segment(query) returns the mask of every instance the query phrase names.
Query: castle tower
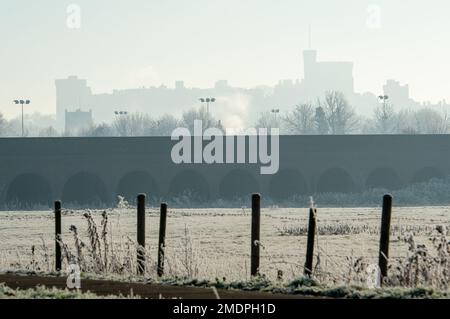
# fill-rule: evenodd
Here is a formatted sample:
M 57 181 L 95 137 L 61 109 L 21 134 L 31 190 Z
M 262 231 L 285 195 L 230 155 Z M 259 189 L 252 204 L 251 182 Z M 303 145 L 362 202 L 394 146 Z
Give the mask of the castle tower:
M 61 132 L 64 128 L 65 124 L 65 112 L 68 111 L 76 111 L 76 110 L 89 107 L 90 101 L 92 94 L 91 89 L 87 85 L 87 81 L 85 80 L 79 79 L 75 76 L 71 76 L 66 79 L 60 79 L 55 81 L 56 91 L 56 111 L 57 127 Z
M 304 79 L 307 80 L 312 79 L 315 73 L 315 69 L 317 61 L 317 51 L 313 50 L 306 50 L 303 52 L 304 68 Z

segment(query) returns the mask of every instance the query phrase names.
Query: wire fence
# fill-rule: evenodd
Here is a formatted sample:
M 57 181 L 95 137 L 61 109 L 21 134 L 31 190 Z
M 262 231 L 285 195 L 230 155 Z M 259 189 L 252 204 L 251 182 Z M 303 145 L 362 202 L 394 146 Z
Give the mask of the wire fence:
M 244 270 L 254 276 L 264 270 L 276 271 L 282 268 L 295 267 L 296 271 L 302 271 L 306 268 L 305 263 L 308 253 L 305 240 L 312 234 L 308 226 L 309 218 L 303 217 L 280 216 L 268 209 L 263 210 L 252 207 L 252 209 L 237 209 L 225 212 L 168 211 L 168 219 L 207 217 L 219 218 L 224 217 L 248 219 L 256 214 L 260 215 L 259 228 L 260 234 L 255 234 L 249 230 L 239 233 L 231 227 L 228 240 L 232 241 L 238 237 L 241 243 L 239 251 L 233 251 L 226 244 L 222 246 L 214 245 L 205 248 L 204 240 L 199 234 L 194 240 L 200 242 L 198 267 L 211 267 L 211 265 L 202 265 L 202 260 L 211 262 L 215 259 L 223 261 L 227 259 L 237 264 L 237 269 L 250 268 L 252 262 L 257 264 L 256 269 Z M 322 264 L 338 264 L 363 258 L 371 262 L 379 262 L 381 253 L 379 249 L 380 238 L 381 212 L 376 216 L 370 216 L 353 214 L 353 218 L 344 214 L 343 218 L 334 218 L 320 215 L 320 208 L 315 216 L 316 222 L 313 238 L 315 242 L 312 254 L 317 264 L 319 259 Z M 179 246 L 184 240 L 180 234 L 175 235 L 171 233 L 168 237 L 154 234 L 160 230 L 161 224 L 158 229 L 155 225 L 151 230 L 154 238 L 163 237 L 163 243 L 139 243 L 133 239 L 134 243 L 146 247 L 146 254 L 140 257 L 136 251 L 135 259 L 149 258 L 152 262 L 157 263 L 158 276 L 164 276 L 164 261 L 158 260 L 161 256 L 161 246 L 172 252 L 165 257 L 169 259 L 183 259 L 184 248 Z M 439 219 L 431 220 L 426 218 L 408 217 L 393 217 L 387 234 L 391 236 L 413 231 L 428 236 L 435 228 L 432 223 L 445 221 L 445 216 Z M 283 235 L 283 228 L 278 228 L 276 233 L 270 236 L 283 237 L 289 237 L 295 246 L 288 249 L 278 249 L 276 253 L 271 247 L 271 242 L 265 240 L 264 227 L 261 228 L 261 219 L 263 225 L 268 224 L 268 220 L 284 222 L 284 227 L 299 231 Z M 346 240 L 351 241 L 351 237 L 361 233 L 370 237 L 371 253 L 356 253 L 347 249 L 347 253 L 340 253 L 327 248 L 327 242 L 339 237 L 342 245 L 347 245 Z M 13 247 L 2 246 L 0 258 L 6 259 L 10 256 L 14 256 L 25 264 L 30 264 L 29 256 L 38 252 L 32 250 L 42 245 L 39 241 L 40 233 L 35 231 L 33 235 L 36 240 L 32 246 L 20 243 L 20 238 L 23 234 L 18 235 L 17 244 Z M 66 229 L 62 234 L 53 234 L 48 231 L 45 235 L 47 242 L 48 258 L 52 259 L 52 265 L 58 265 L 55 249 L 61 249 L 59 242 L 53 244 L 53 240 L 59 235 L 69 236 Z M 129 219 L 127 222 L 130 226 L 134 223 L 135 231 L 130 228 L 122 236 L 135 237 L 140 232 L 144 232 L 144 238 L 150 234 L 141 226 L 145 222 L 145 218 L 136 224 Z M 160 210 L 153 208 L 147 208 L 144 212 L 144 216 L 155 219 L 159 218 Z M 26 227 L 21 227 L 2 225 L 0 229 L 0 234 L 8 231 L 12 232 L 16 229 L 24 232 L 28 231 Z M 78 213 L 71 210 L 62 210 L 62 221 L 69 217 L 77 217 Z M 405 258 L 405 254 L 396 251 L 385 256 L 392 260 Z M 353 224 L 352 228 L 339 232 L 339 227 L 344 224 Z M 430 223 L 425 225 L 401 225 L 404 222 Z M 147 273 L 155 269 L 144 262 L 140 268 L 147 264 L 148 269 L 138 273 Z M 251 252 L 248 248 L 257 245 L 259 253 Z M 36 217 L 47 223 L 52 223 L 48 218 Z M 121 255 L 127 251 L 117 248 L 116 252 Z M 396 239 L 388 239 L 391 244 L 398 244 Z M 177 243 L 175 245 L 172 237 L 176 237 Z M 358 224 L 368 224 L 359 228 Z M 202 253 L 211 254 L 205 257 Z M 220 223 L 220 218 L 214 222 Z M 47 225 L 47 231 L 52 225 Z M 254 242 L 257 237 L 257 243 Z

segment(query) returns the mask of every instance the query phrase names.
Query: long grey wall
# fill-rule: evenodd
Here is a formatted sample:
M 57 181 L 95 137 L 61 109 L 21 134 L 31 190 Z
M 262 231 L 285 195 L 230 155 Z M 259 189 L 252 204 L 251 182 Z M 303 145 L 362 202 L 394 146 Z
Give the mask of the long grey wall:
M 15 203 L 50 202 L 58 198 L 68 202 L 88 203 L 98 201 L 110 203 L 115 201 L 117 195 L 122 194 L 129 198 L 140 192 L 168 201 L 189 189 L 192 195 L 201 199 L 230 198 L 259 191 L 265 196 L 279 199 L 296 194 L 310 194 L 328 192 L 357 192 L 369 187 L 399 188 L 404 185 L 450 174 L 450 135 L 430 136 L 402 136 L 286 136 L 280 138 L 280 169 L 277 175 L 260 175 L 260 164 L 188 164 L 174 165 L 170 156 L 173 143 L 169 138 L 152 137 L 144 138 L 48 138 L 0 139 L 0 205 Z

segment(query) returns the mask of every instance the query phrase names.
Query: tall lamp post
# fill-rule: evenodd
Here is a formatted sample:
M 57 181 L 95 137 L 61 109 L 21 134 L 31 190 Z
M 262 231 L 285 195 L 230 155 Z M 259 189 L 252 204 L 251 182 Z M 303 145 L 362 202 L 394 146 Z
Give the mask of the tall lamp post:
M 210 123 L 209 124 L 210 118 L 210 104 L 216 102 L 216 99 L 211 97 L 207 98 L 199 98 L 200 102 L 205 103 L 206 103 L 207 107 L 207 119 L 208 123 L 207 123 L 206 127 L 209 127 Z
M 116 116 L 116 121 L 117 119 L 116 125 L 115 123 L 117 133 L 121 136 L 127 136 L 131 135 L 131 133 L 128 129 L 130 124 L 123 121 L 121 120 L 126 118 L 128 116 L 128 112 L 126 111 L 115 111 L 114 113 Z
M 380 98 L 378 99 L 384 103 L 384 107 L 386 107 L 387 101 L 389 98 L 389 96 L 385 95 L 381 95 L 377 98 Z
M 22 122 L 22 137 L 24 137 L 24 105 L 28 105 L 32 102 L 29 100 L 14 100 L 14 103 L 17 105 L 21 104 Z
M 216 101 L 216 99 L 214 98 L 202 98 L 198 99 L 203 103 L 206 103 L 207 105 L 207 114 L 209 117 L 210 111 L 210 103 L 215 103 Z
M 387 95 L 381 95 L 377 98 L 383 103 L 382 117 L 383 123 L 383 134 L 387 132 L 387 126 L 386 121 L 388 120 L 387 107 L 387 102 L 389 98 L 389 96 Z
M 274 114 L 275 120 L 275 121 L 278 125 L 278 114 L 280 113 L 280 109 L 273 109 L 270 111 Z

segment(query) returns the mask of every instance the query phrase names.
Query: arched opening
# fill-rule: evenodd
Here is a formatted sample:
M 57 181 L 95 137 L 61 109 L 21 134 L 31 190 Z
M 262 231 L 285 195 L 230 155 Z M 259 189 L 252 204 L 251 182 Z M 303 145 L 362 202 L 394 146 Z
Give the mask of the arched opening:
M 272 177 L 269 187 L 270 197 L 276 200 L 284 200 L 292 197 L 298 195 L 305 195 L 308 193 L 307 184 L 302 174 L 297 171 L 293 169 L 286 169 L 281 171 Z
M 355 185 L 353 180 L 349 173 L 342 169 L 338 168 L 332 168 L 323 173 L 320 178 L 317 185 L 317 193 L 350 193 L 355 191 Z
M 41 176 L 30 173 L 28 174 L 24 174 L 17 177 L 12 181 L 8 188 L 6 196 L 6 202 L 9 207 L 13 207 L 21 209 L 30 209 L 37 205 L 47 206 L 51 207 L 52 197 L 51 186 L 47 180 Z
M 248 197 L 251 193 L 259 193 L 260 189 L 259 185 L 256 179 L 248 172 L 244 170 L 234 170 L 227 174 L 222 180 L 219 187 L 219 194 L 222 199 L 233 199 L 244 198 Z
M 63 191 L 62 199 L 64 203 L 83 206 L 89 205 L 90 206 L 102 206 L 109 203 L 106 187 L 103 181 L 95 174 L 85 172 L 81 172 L 74 175 L 68 179 L 64 186 Z
M 138 194 L 144 193 L 150 198 L 155 198 L 161 195 L 156 182 L 151 175 L 146 172 L 142 171 L 136 171 L 127 174 L 120 180 L 117 189 L 116 195 L 122 196 L 130 203 L 136 203 L 136 199 Z
M 427 182 L 433 179 L 442 179 L 444 178 L 444 174 L 438 169 L 434 167 L 426 167 L 417 171 L 414 175 L 412 179 L 412 184 Z
M 397 173 L 393 169 L 389 168 L 377 168 L 370 173 L 366 181 L 366 187 L 370 189 L 376 189 L 378 188 L 390 190 L 395 190 L 401 188 L 403 184 Z
M 209 199 L 210 195 L 208 182 L 206 180 L 202 175 L 192 170 L 187 170 L 189 171 L 184 171 L 175 176 L 170 185 L 169 190 L 169 195 L 175 197 L 179 197 L 186 196 L 190 199 L 195 201 L 198 200 L 205 200 Z

